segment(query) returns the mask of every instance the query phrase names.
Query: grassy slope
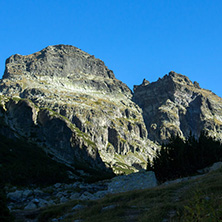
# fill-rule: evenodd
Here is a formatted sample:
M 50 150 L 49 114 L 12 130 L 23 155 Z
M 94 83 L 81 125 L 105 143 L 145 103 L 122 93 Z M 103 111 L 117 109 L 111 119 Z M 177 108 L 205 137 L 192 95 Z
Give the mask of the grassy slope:
M 57 182 L 67 182 L 69 181 L 67 173 L 67 170 L 71 170 L 69 168 L 49 158 L 42 150 L 42 149 L 35 145 L 22 140 L 13 141 L 13 140 L 5 138 L 6 137 L 0 135 L 0 162 L 1 180 L 5 183 L 14 185 L 19 186 L 25 186 L 33 184 L 40 185 L 48 185 L 53 184 Z
M 193 179 L 189 181 L 179 183 L 145 190 L 134 191 L 120 194 L 110 195 L 101 200 L 80 202 L 82 204 L 87 206 L 85 209 L 77 211 L 76 213 L 61 221 L 73 221 L 81 218 L 83 221 L 98 222 L 112 222 L 124 221 L 128 222 L 132 221 L 147 222 L 153 222 L 163 221 L 163 219 L 168 219 L 165 221 L 222 221 L 222 169 L 211 173 L 210 173 L 198 179 Z M 50 221 L 50 219 L 61 216 L 67 213 L 71 212 L 72 207 L 76 205 L 76 201 L 67 203 L 64 205 L 59 205 L 55 207 L 47 208 L 40 213 L 39 220 L 42 221 Z M 104 210 L 102 209 L 107 206 L 116 206 L 116 208 Z

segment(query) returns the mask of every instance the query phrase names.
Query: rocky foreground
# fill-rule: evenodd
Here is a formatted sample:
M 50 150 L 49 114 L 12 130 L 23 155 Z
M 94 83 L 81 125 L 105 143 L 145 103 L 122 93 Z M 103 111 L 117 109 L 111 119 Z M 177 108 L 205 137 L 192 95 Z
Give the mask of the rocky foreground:
M 157 186 L 157 181 L 153 172 L 145 172 L 141 173 L 138 173 L 116 177 L 111 180 L 102 181 L 95 183 L 90 184 L 88 183 L 77 182 L 70 184 L 57 183 L 52 186 L 50 186 L 43 188 L 25 188 L 19 189 L 16 187 L 7 188 L 8 193 L 7 196 L 10 200 L 10 202 L 8 206 L 10 210 L 21 209 L 27 210 L 31 210 L 39 208 L 53 205 L 57 204 L 61 204 L 71 200 L 95 200 L 100 199 L 109 194 L 131 191 L 131 190 L 144 189 L 151 188 Z
M 192 181 L 196 179 L 204 177 L 208 173 L 219 169 L 222 167 L 222 163 L 218 162 L 209 167 L 199 171 L 200 174 L 195 176 L 183 178 L 171 181 L 167 181 L 162 184 L 158 184 L 158 183 L 153 172 L 143 172 L 131 174 L 130 175 L 118 176 L 113 179 L 90 184 L 86 183 L 76 182 L 71 184 L 57 183 L 52 186 L 49 186 L 44 188 L 30 187 L 28 188 L 6 187 L 7 195 L 9 202 L 8 207 L 17 220 L 22 219 L 22 220 L 31 222 L 38 221 L 38 214 L 49 206 L 55 207 L 75 200 L 81 202 L 72 206 L 72 210 L 68 214 L 64 214 L 58 218 L 54 218 L 50 221 L 65 221 L 65 218 L 77 214 L 78 212 L 86 207 L 81 201 L 95 201 L 103 198 L 109 195 L 131 191 L 142 190 L 157 187 L 165 187 L 187 181 Z M 104 211 L 113 209 L 119 206 L 110 205 L 102 210 Z

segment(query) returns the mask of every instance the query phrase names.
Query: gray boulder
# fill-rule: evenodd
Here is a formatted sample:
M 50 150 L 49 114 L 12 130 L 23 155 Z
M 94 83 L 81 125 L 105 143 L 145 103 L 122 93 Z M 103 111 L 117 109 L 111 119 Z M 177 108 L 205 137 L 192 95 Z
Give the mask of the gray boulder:
M 209 172 L 211 172 L 219 169 L 222 168 L 222 162 L 218 162 L 214 163 L 209 169 Z
M 146 172 L 142 172 L 130 174 L 128 175 L 118 176 L 112 179 L 110 183 L 108 183 L 108 192 L 111 193 L 116 193 L 125 192 L 133 190 L 145 189 L 155 187 L 157 186 L 157 180 L 155 176 L 154 172 L 150 171 Z
M 28 203 L 24 208 L 26 210 L 32 210 L 37 208 L 37 205 L 32 201 Z
M 18 202 L 22 200 L 23 195 L 23 191 L 22 190 L 20 191 L 21 190 L 16 190 L 16 191 L 8 193 L 7 196 L 7 198 L 13 201 L 14 201 Z
M 70 197 L 70 200 L 74 200 L 79 199 L 80 195 L 79 193 L 72 193 Z

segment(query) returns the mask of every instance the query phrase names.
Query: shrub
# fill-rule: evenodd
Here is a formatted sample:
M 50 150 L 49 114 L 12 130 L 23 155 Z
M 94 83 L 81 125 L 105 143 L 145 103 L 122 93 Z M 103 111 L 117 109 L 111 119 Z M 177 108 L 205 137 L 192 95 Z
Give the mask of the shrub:
M 10 222 L 14 221 L 14 219 L 10 214 L 9 209 L 7 207 L 7 200 L 4 188 L 5 185 L 1 177 L 0 179 L 0 221 L 3 222 Z M 1 174 L 1 168 L 0 170 L 0 176 Z

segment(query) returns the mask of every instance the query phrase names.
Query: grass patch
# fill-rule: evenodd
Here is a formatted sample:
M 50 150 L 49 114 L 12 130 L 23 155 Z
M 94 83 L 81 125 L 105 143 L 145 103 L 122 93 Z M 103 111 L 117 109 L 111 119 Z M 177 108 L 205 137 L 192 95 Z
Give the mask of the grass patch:
M 88 135 L 80 130 L 79 128 L 72 124 L 72 128 L 76 131 L 78 136 L 83 138 L 86 143 L 96 150 L 97 150 L 97 147 L 95 143 L 91 140 L 90 140 Z
M 135 172 L 135 168 L 128 165 L 122 162 L 117 162 L 114 164 L 118 165 L 114 167 L 114 169 L 122 172 L 127 175 L 128 174 L 134 173 Z
M 41 222 L 52 221 L 50 220 L 54 218 L 58 218 L 62 215 L 63 215 L 71 210 L 73 207 L 74 206 L 80 202 L 78 201 L 70 201 L 66 203 L 54 206 L 51 206 L 46 208 L 42 211 L 38 217 L 38 221 Z

